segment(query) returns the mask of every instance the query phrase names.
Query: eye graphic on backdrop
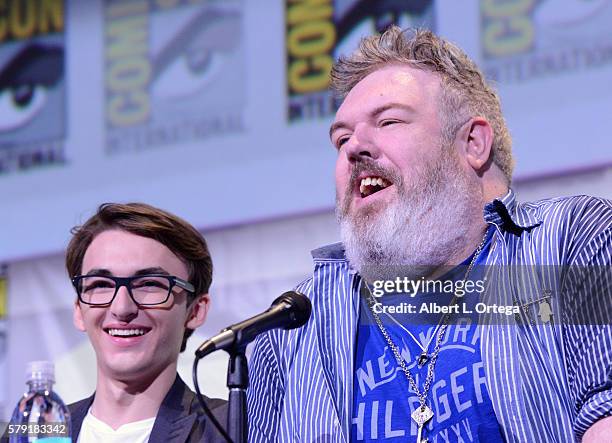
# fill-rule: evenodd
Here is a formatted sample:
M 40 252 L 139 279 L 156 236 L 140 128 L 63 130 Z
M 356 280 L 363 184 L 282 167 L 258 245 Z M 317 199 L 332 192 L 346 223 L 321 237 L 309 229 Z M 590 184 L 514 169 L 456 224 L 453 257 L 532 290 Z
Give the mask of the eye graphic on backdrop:
M 24 85 L 20 88 L 15 90 L 5 90 L 0 93 L 0 131 L 10 131 L 26 124 L 39 113 L 46 103 L 47 97 L 45 88 L 41 86 Z
M 199 91 L 216 78 L 228 58 L 228 54 L 240 44 L 240 14 L 216 10 L 209 8 L 205 8 L 192 19 L 173 36 L 158 53 L 153 56 L 154 78 L 152 85 L 152 93 L 158 97 L 169 99 L 191 95 Z
M 0 71 L 0 132 L 11 131 L 26 125 L 44 109 L 47 102 L 47 91 L 56 86 L 63 76 L 63 65 L 64 53 L 63 48 L 55 46 L 49 46 L 33 43 L 22 48 Z
M 432 0 L 418 0 L 407 2 L 403 0 L 381 0 L 374 2 L 366 0 L 362 0 L 353 3 L 347 10 L 341 12 L 336 25 L 337 39 L 335 54 L 350 54 L 357 47 L 361 38 L 374 32 L 381 33 L 393 24 L 402 28 L 415 27 L 423 27 L 432 28 L 432 24 L 428 20 L 428 15 L 432 8 Z

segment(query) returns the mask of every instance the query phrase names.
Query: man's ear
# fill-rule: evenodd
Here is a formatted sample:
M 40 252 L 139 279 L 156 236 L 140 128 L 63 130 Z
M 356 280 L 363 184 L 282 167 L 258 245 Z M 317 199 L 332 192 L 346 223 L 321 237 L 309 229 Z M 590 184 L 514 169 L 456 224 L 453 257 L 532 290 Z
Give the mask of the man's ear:
M 191 329 L 195 329 L 202 325 L 206 319 L 210 305 L 210 299 L 209 294 L 200 294 L 191 304 L 188 309 L 188 315 L 186 320 L 185 327 Z
M 491 151 L 493 140 L 493 129 L 487 120 L 482 117 L 472 117 L 460 130 L 458 136 L 461 143 L 461 153 L 466 160 L 470 167 L 476 171 L 480 171 L 492 160 L 491 155 Z
M 81 306 L 78 300 L 75 300 L 73 308 L 73 323 L 76 328 L 77 329 L 83 332 L 85 332 L 86 331 L 84 322 L 83 320 Z

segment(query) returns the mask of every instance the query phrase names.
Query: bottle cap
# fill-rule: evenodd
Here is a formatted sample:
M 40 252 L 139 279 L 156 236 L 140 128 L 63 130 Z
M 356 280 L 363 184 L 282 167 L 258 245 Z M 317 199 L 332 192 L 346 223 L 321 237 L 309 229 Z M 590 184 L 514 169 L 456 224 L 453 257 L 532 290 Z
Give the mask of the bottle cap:
M 49 361 L 34 361 L 27 364 L 26 375 L 28 381 L 50 381 L 53 383 L 55 382 L 54 369 L 54 363 Z

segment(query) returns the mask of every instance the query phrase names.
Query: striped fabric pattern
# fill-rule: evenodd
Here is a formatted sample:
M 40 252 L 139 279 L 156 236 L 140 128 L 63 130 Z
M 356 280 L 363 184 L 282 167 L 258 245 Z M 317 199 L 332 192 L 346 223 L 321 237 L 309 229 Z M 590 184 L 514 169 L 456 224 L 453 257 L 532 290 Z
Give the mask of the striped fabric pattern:
M 509 442 L 575 442 L 598 419 L 612 414 L 612 326 L 609 321 L 612 310 L 612 202 L 588 196 L 565 197 L 524 204 L 517 204 L 513 191 L 486 205 L 484 209 L 485 221 L 496 228 L 486 262 L 489 271 L 485 302 L 521 306 L 521 315 L 508 317 L 508 322 L 482 322 L 481 349 L 490 396 L 505 439 Z M 313 251 L 315 267 L 313 277 L 298 285 L 297 290 L 309 296 L 313 305 L 313 313 L 306 327 L 290 331 L 272 331 L 258 338 L 250 363 L 251 382 L 249 392 L 249 442 L 348 442 L 350 438 L 353 372 L 361 279 L 346 261 L 341 245 L 335 244 Z M 538 321 L 538 305 L 543 296 L 548 298 L 553 315 L 550 324 Z M 596 284 L 585 285 L 585 271 Z

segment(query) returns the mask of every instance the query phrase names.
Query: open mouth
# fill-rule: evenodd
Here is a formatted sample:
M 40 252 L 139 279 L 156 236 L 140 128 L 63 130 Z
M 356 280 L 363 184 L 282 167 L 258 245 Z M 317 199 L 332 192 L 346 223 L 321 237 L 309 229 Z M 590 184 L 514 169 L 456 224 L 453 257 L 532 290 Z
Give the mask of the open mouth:
M 138 328 L 128 329 L 104 328 L 104 331 L 111 336 L 116 337 L 134 337 L 143 336 L 151 330 L 149 329 Z
M 369 176 L 361 179 L 359 190 L 362 198 L 369 196 L 384 189 L 391 185 L 390 182 L 380 177 L 374 176 Z

